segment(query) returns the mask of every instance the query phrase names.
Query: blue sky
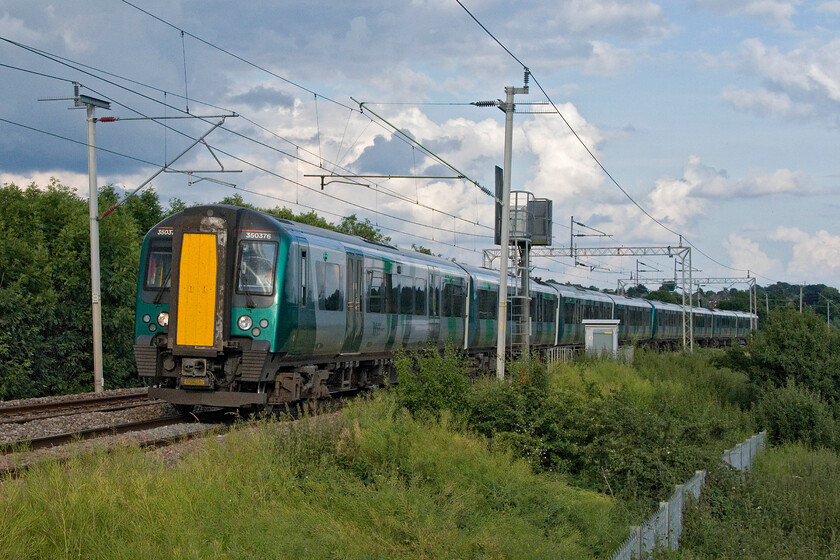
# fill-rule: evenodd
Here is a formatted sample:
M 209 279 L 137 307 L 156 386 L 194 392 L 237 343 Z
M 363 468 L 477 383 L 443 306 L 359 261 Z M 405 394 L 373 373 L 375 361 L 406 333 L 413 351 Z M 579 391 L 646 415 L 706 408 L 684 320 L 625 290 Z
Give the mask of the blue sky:
M 494 165 L 502 165 L 504 119 L 499 109 L 476 108 L 462 103 L 503 98 L 505 85 L 521 86 L 523 68 L 481 29 L 455 0 L 324 2 L 248 2 L 180 0 L 95 0 L 81 4 L 5 0 L 0 6 L 0 37 L 73 61 L 73 68 L 4 40 L 0 44 L 0 120 L 0 148 L 0 183 L 45 184 L 51 176 L 84 192 L 87 186 L 85 147 L 42 132 L 85 142 L 84 112 L 67 110 L 68 102 L 38 100 L 72 95 L 71 79 L 82 83 L 82 93 L 113 100 L 112 116 L 182 115 L 187 94 L 192 115 L 219 114 L 218 107 L 241 114 L 207 138 L 227 169 L 242 169 L 242 173 L 213 176 L 238 188 L 207 181 L 189 185 L 186 175 L 166 173 L 152 183 L 163 201 L 213 202 L 236 192 L 256 205 L 318 211 L 334 222 L 351 212 L 375 222 L 402 248 L 414 243 L 471 264 L 480 264 L 482 249 L 491 247 L 492 201 L 469 182 L 418 179 L 364 180 L 365 186 L 332 183 L 322 193 L 312 173 L 442 174 L 441 166 L 398 138 L 379 121 L 359 112 L 352 95 L 473 179 L 492 189 Z M 695 250 L 692 261 L 700 276 L 738 277 L 757 273 L 760 285 L 778 281 L 840 284 L 838 127 L 840 123 L 840 1 L 698 0 L 680 2 L 596 0 L 538 1 L 462 0 L 463 4 L 524 64 L 596 157 L 634 200 L 668 229 L 649 219 L 612 183 L 556 114 L 516 114 L 514 135 L 513 186 L 554 201 L 555 246 L 568 246 L 569 216 L 614 236 L 609 239 L 581 238 L 580 245 L 676 245 L 680 232 L 708 257 Z M 97 145 L 127 157 L 99 153 L 99 182 L 133 189 L 210 126 L 206 122 L 178 120 L 168 130 L 151 122 L 98 123 Z M 636 268 L 636 259 L 588 259 L 594 270 L 577 267 L 566 258 L 537 263 L 536 275 L 609 288 Z M 206 148 L 196 148 L 172 167 L 205 170 L 216 165 Z M 546 102 L 533 80 L 530 94 L 516 101 Z M 672 273 L 672 260 L 644 260 Z

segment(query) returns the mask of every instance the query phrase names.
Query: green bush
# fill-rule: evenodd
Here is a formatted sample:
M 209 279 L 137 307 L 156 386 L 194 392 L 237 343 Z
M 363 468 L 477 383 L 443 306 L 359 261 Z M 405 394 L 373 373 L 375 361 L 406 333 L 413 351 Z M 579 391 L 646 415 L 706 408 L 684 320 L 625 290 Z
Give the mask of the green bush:
M 466 361 L 452 345 L 448 345 L 442 355 L 436 348 L 430 347 L 423 350 L 409 353 L 402 350 L 396 355 L 395 366 L 398 372 L 398 384 L 396 391 L 398 405 L 407 409 L 413 414 L 424 413 L 438 416 L 443 409 L 457 412 L 463 409 L 470 383 Z
M 797 384 L 819 393 L 829 402 L 840 402 L 840 330 L 827 328 L 824 322 L 811 312 L 799 313 L 792 310 L 785 310 L 771 313 L 762 329 L 752 334 L 746 347 L 732 346 L 720 360 L 718 364 L 745 372 L 753 383 L 760 389 L 785 386 L 789 378 L 793 378 Z
M 768 432 L 771 440 L 775 443 L 800 442 L 810 446 L 836 447 L 838 443 L 838 431 L 837 422 L 831 407 L 818 393 L 800 385 L 791 379 L 785 386 L 766 390 L 756 408 L 756 414 L 759 422 Z

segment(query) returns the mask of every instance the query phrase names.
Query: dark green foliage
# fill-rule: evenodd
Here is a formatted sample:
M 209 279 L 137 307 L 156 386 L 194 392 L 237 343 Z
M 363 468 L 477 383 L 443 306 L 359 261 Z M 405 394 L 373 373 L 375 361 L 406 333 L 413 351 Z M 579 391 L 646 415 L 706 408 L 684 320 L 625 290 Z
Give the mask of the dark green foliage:
M 835 416 L 830 405 L 823 400 L 818 393 L 798 385 L 791 378 L 785 386 L 777 388 L 770 388 L 765 391 L 756 409 L 758 421 L 767 429 L 771 440 L 776 444 L 791 442 L 801 442 L 810 446 L 836 447 L 838 443 L 838 430 Z
M 529 461 L 537 472 L 562 472 L 579 486 L 612 495 L 644 514 L 675 485 L 684 481 L 698 468 L 715 462 L 724 446 L 722 441 L 736 441 L 739 436 L 741 413 L 733 399 L 742 399 L 743 376 L 711 369 L 704 358 L 687 356 L 684 360 L 646 357 L 640 371 L 604 362 L 585 363 L 575 379 L 549 376 L 545 365 L 536 359 L 525 359 L 508 364 L 506 380 L 482 379 L 465 388 L 466 375 L 432 349 L 419 354 L 402 354 L 399 359 L 400 383 L 397 389 L 399 404 L 415 413 L 435 412 L 448 408 L 472 430 Z M 679 374 L 679 379 L 691 379 L 695 387 L 675 388 L 674 366 L 686 369 Z M 625 386 L 617 386 L 606 378 L 613 374 L 624 378 Z M 612 388 L 604 390 L 593 378 Z M 671 374 L 659 373 L 669 365 Z M 661 375 L 668 379 L 649 380 Z
M 470 397 L 469 424 L 481 434 L 506 442 L 518 454 L 529 459 L 537 470 L 568 473 L 581 486 L 637 502 L 658 499 L 662 491 L 680 482 L 696 468 L 709 460 L 702 448 L 714 431 L 713 421 L 683 418 L 674 410 L 664 405 L 657 411 L 643 409 L 634 403 L 622 389 L 604 394 L 595 384 L 587 383 L 584 390 L 556 389 L 547 393 L 529 385 L 511 381 L 480 384 Z
M 33 185 L 24 190 L 12 185 L 0 187 L 0 261 L 4 269 L 0 272 L 0 399 L 22 398 L 92 390 L 92 349 L 89 223 L 88 204 L 70 189 L 53 180 L 44 190 Z M 100 221 L 100 261 L 104 367 L 106 387 L 126 386 L 137 382 L 132 352 L 133 312 L 140 238 L 135 215 L 153 219 L 161 209 L 153 192 Z M 114 190 L 106 187 L 100 195 L 99 208 L 109 208 L 117 199 Z
M 643 296 L 644 299 L 656 301 L 660 301 L 669 303 L 680 304 L 682 303 L 682 296 L 674 291 L 674 284 L 663 284 L 659 289 L 650 292 Z
M 395 363 L 398 373 L 397 402 L 399 406 L 404 407 L 414 414 L 427 413 L 437 416 L 443 409 L 457 413 L 463 409 L 469 387 L 466 364 L 462 356 L 449 344 L 442 355 L 435 347 L 411 353 L 403 351 L 398 352 Z
M 732 347 L 726 353 L 720 364 L 745 372 L 753 383 L 760 388 L 784 387 L 790 378 L 803 387 L 819 393 L 828 402 L 840 402 L 840 330 L 828 328 L 823 321 L 812 313 L 799 313 L 792 310 L 784 310 L 771 313 L 761 330 L 753 334 L 746 348 Z
M 359 221 L 355 214 L 351 214 L 342 218 L 336 229 L 341 232 L 365 238 L 376 242 L 385 243 L 390 243 L 390 237 L 382 235 L 379 229 L 367 218 L 363 221 Z

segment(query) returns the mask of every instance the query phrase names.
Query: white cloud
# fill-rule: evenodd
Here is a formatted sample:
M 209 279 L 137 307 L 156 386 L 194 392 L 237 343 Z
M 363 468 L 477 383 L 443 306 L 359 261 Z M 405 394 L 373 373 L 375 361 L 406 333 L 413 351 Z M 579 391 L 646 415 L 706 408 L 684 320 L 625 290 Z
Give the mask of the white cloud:
M 536 155 L 537 161 L 530 171 L 532 179 L 525 184 L 524 189 L 533 192 L 535 196 L 552 198 L 556 204 L 578 199 L 585 193 L 588 200 L 599 199 L 598 190 L 603 181 L 603 175 L 597 165 L 559 117 L 544 114 L 542 117 L 524 122 L 525 142 L 521 149 Z M 574 105 L 567 103 L 557 107 L 590 150 L 597 151 L 597 147 L 602 138 L 601 132 L 582 117 Z
M 783 28 L 792 28 L 791 19 L 796 13 L 796 6 L 800 4 L 800 0 L 694 0 L 694 4 L 713 12 L 728 15 L 747 15 Z
M 760 249 L 759 243 L 735 233 L 731 233 L 723 242 L 723 247 L 729 254 L 732 265 L 735 268 L 745 270 L 762 275 L 770 274 L 773 270 L 779 266 L 780 261 L 769 257 L 765 252 Z
M 821 3 L 816 9 L 817 12 L 835 14 L 840 14 L 840 1 L 836 0 Z
M 614 75 L 631 67 L 634 61 L 635 56 L 632 50 L 617 48 L 603 41 L 592 41 L 591 45 L 592 49 L 590 56 L 582 63 L 582 70 L 585 74 L 605 76 Z
M 785 169 L 779 169 L 770 173 L 757 173 L 738 181 L 730 191 L 730 197 L 753 197 L 768 196 L 778 194 L 791 194 L 803 196 L 821 194 L 823 191 L 815 186 L 812 180 L 802 172 Z
M 667 36 L 673 30 L 673 26 L 668 21 L 662 8 L 653 2 L 646 0 L 574 0 L 566 2 L 562 2 L 557 5 L 564 19 L 572 32 L 583 33 L 592 30 L 610 30 L 614 33 L 625 34 L 632 32 L 649 37 L 654 36 Z
M 759 116 L 774 115 L 784 117 L 801 117 L 810 115 L 815 111 L 812 105 L 805 103 L 796 103 L 784 92 L 773 92 L 763 88 L 751 90 L 728 88 L 721 93 L 721 98 L 735 109 L 742 112 L 751 112 Z
M 25 43 L 31 43 L 41 41 L 42 37 L 41 33 L 29 28 L 24 20 L 12 16 L 8 13 L 3 13 L 0 19 L 0 36 L 7 37 Z
M 825 230 L 819 230 L 813 235 L 795 227 L 785 227 L 779 226 L 770 237 L 775 240 L 792 244 L 792 258 L 789 262 L 787 268 L 788 274 L 809 282 L 823 281 L 834 278 L 840 271 L 840 236 L 833 235 Z
M 754 38 L 742 41 L 736 53 L 726 53 L 718 59 L 742 74 L 758 77 L 763 83 L 763 87 L 751 91 L 730 88 L 724 91 L 723 98 L 738 110 L 747 110 L 762 114 L 774 114 L 784 117 L 827 115 L 834 117 L 840 105 L 840 39 L 835 39 L 823 45 L 809 43 L 785 53 L 776 48 L 765 45 L 760 39 Z
M 691 156 L 684 168 L 682 177 L 664 177 L 657 180 L 652 191 L 647 195 L 649 212 L 659 219 L 675 227 L 682 227 L 688 224 L 689 220 L 693 217 L 704 213 L 709 204 L 709 198 L 721 195 L 727 191 L 728 180 L 726 173 L 701 163 L 699 157 Z

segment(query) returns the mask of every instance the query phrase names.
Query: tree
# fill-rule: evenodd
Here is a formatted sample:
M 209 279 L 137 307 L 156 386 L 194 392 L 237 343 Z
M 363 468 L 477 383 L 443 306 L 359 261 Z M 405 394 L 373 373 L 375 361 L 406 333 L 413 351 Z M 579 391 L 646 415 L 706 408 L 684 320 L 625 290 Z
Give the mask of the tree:
M 339 231 L 381 243 L 389 243 L 391 239 L 389 236 L 384 236 L 378 228 L 367 218 L 363 221 L 359 221 L 354 213 L 349 216 L 343 217 L 337 228 Z
M 759 388 L 772 389 L 786 386 L 789 380 L 806 389 L 817 392 L 829 402 L 840 402 L 840 330 L 827 328 L 823 319 L 810 312 L 800 313 L 791 309 L 771 312 L 762 330 L 751 333 L 747 348 L 733 347 L 728 350 L 722 360 L 723 364 L 746 373 Z
M 626 294 L 628 297 L 632 297 L 636 298 L 643 297 L 649 293 L 649 290 L 645 286 L 640 284 L 636 286 L 631 287 L 626 290 Z
M 660 301 L 668 303 L 681 304 L 682 302 L 682 297 L 674 292 L 673 290 L 669 290 L 665 284 L 657 290 L 649 292 L 648 294 L 643 296 L 646 300 Z
M 89 219 L 87 202 L 77 196 L 74 190 L 53 180 L 43 189 L 31 184 L 25 191 L 12 184 L 0 187 L 0 263 L 4 264 L 0 276 L 0 399 L 51 395 L 92 389 L 92 382 Z M 137 382 L 131 348 L 132 344 L 134 298 L 139 257 L 138 225 L 131 212 L 115 212 L 101 222 L 100 232 L 103 320 L 103 351 L 106 387 L 123 386 Z M 106 208 L 116 201 L 114 190 L 104 189 L 99 205 Z

